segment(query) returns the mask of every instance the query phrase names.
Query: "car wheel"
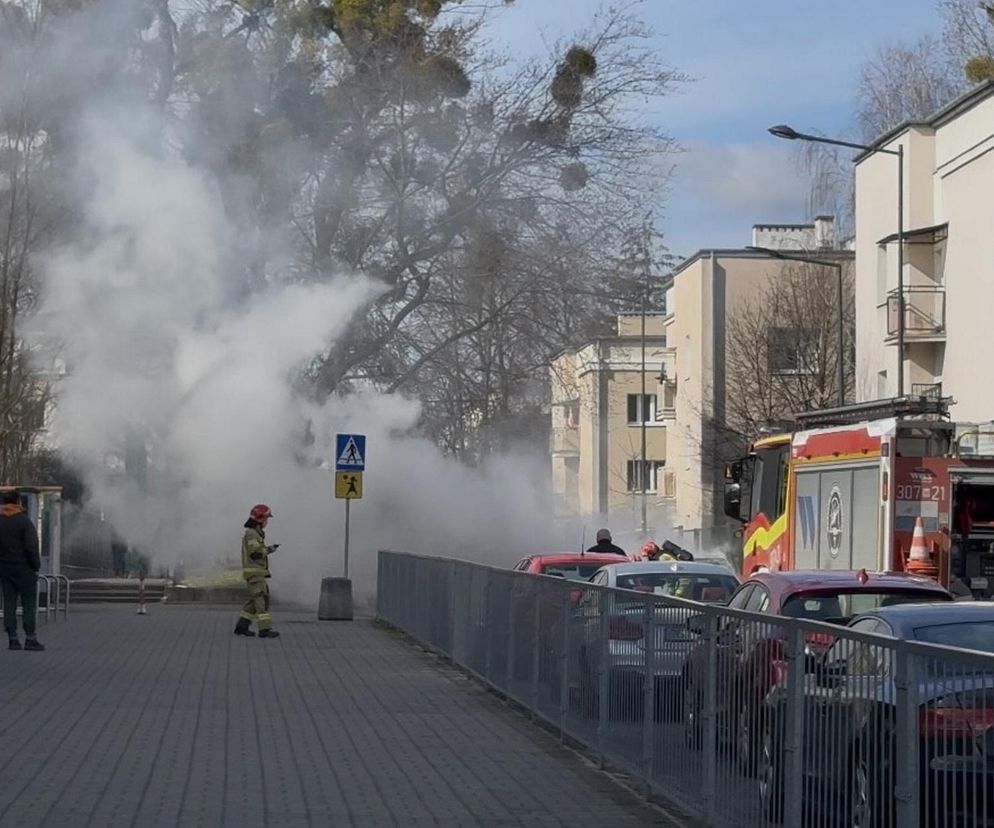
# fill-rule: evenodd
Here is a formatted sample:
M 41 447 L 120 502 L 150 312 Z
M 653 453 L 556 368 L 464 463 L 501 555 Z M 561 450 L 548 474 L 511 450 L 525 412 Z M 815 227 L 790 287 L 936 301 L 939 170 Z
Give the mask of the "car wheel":
M 855 828 L 881 828 L 894 824 L 891 794 L 893 781 L 890 772 L 890 763 L 882 752 L 878 753 L 872 762 L 865 751 L 859 751 L 852 766 L 848 803 L 849 807 L 849 817 L 848 824 Z
M 736 757 L 740 771 L 744 774 L 750 776 L 755 772 L 758 752 L 757 738 L 760 738 L 759 717 L 756 706 L 747 695 L 740 703 L 734 724 Z
M 767 820 L 779 825 L 783 821 L 784 799 L 782 762 L 779 758 L 781 745 L 776 733 L 768 724 L 763 730 L 761 735 L 758 766 L 758 778 L 761 809 Z

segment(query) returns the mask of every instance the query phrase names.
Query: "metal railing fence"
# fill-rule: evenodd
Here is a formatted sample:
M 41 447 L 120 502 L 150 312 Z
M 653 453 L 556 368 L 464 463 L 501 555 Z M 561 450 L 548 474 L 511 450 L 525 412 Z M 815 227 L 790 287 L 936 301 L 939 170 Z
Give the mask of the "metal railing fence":
M 47 620 L 58 619 L 60 612 L 64 618 L 68 618 L 71 583 L 68 577 L 61 575 L 55 575 L 40 573 L 37 576 L 36 588 L 37 618 Z M 4 617 L 5 610 L 2 591 L 0 591 L 0 620 Z M 22 615 L 22 609 L 19 605 L 16 611 L 18 615 Z
M 994 824 L 994 656 L 967 650 L 899 640 L 825 623 L 774 617 L 686 600 L 504 570 L 478 564 L 383 551 L 378 558 L 377 616 L 467 669 L 567 737 L 587 747 L 598 760 L 631 775 L 646 794 L 663 797 L 711 825 L 894 828 L 955 828 Z

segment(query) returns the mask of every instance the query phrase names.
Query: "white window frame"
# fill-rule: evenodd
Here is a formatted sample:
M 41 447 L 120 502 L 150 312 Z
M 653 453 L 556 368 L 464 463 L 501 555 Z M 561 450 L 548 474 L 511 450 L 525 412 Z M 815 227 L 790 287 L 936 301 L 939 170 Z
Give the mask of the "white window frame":
M 658 399 L 656 394 L 652 393 L 646 393 L 643 399 L 643 395 L 639 393 L 629 393 L 626 398 L 626 414 L 628 425 L 641 425 L 644 423 L 656 423 L 658 408 Z M 635 398 L 635 419 L 631 418 L 632 399 Z M 645 410 L 646 406 L 649 409 L 647 417 Z M 643 416 L 645 419 L 638 419 Z M 644 404 L 648 402 L 647 406 Z

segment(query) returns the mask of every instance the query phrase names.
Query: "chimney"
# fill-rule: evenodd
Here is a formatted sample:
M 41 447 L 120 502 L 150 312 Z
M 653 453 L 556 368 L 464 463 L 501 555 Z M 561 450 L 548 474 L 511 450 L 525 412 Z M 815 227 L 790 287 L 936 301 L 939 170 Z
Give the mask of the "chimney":
M 816 248 L 824 250 L 829 249 L 834 249 L 835 245 L 835 238 L 834 217 L 829 215 L 822 215 L 814 217 L 814 231 Z

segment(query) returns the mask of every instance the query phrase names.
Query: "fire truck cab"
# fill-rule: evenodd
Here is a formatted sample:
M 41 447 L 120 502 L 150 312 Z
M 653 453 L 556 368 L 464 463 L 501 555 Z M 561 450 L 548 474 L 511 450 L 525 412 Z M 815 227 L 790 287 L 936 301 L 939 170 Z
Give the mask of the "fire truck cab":
M 955 424 L 947 420 L 949 401 L 907 397 L 854 405 L 796 416 L 796 429 L 756 439 L 747 455 L 726 468 L 725 513 L 742 522 L 743 574 L 747 577 L 757 570 L 830 569 L 906 570 L 915 525 L 921 519 L 930 561 L 940 582 L 946 586 L 958 578 L 979 599 L 994 597 L 994 425 Z

